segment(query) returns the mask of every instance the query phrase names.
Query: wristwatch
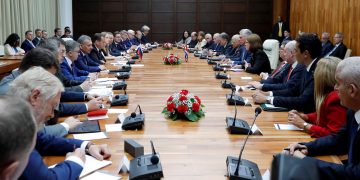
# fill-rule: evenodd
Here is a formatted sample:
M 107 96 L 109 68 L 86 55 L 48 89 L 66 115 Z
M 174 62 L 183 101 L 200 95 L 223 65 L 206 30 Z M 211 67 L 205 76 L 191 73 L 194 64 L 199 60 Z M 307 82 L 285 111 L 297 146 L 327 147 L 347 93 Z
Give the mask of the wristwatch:
M 306 131 L 306 127 L 310 124 L 306 122 L 303 123 L 304 129 L 303 127 L 304 131 Z
M 89 155 L 90 154 L 89 150 L 90 146 L 94 145 L 94 143 L 90 142 L 89 141 L 85 148 L 85 153 Z

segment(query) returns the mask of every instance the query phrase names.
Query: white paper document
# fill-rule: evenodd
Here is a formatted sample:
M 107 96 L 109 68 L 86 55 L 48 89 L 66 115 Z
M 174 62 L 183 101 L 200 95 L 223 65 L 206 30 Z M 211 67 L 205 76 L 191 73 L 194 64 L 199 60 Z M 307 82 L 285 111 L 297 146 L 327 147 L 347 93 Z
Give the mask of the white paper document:
M 116 81 L 119 79 L 115 78 L 99 78 L 94 81 L 98 82 L 109 81 Z
M 106 88 L 102 89 L 92 89 L 87 92 L 87 93 L 92 94 L 96 94 L 100 96 L 111 96 L 113 93 L 112 88 Z
M 280 130 L 304 130 L 302 129 L 301 129 L 291 124 L 274 124 L 275 128 L 275 129 Z
M 108 160 L 104 160 L 102 161 L 98 160 L 91 156 L 87 155 L 85 156 L 86 160 L 82 171 L 80 175 L 80 179 L 81 178 L 90 173 L 102 168 L 111 164 L 112 164 L 112 162 Z M 49 168 L 53 168 L 58 164 L 54 164 L 56 165 L 49 166 Z
M 89 133 L 77 134 L 73 134 L 74 139 L 85 140 L 83 141 L 93 140 L 100 139 L 104 139 L 108 138 L 106 134 L 103 132 L 98 132 L 96 133 Z
M 127 109 L 108 109 L 108 113 L 112 114 L 125 113 L 129 110 Z
M 131 67 L 144 67 L 144 64 L 132 64 Z
M 92 86 L 91 89 L 104 89 L 108 87 L 105 85 L 98 85 L 96 86 Z
M 105 172 L 97 171 L 81 179 L 82 180 L 118 180 L 122 178 L 120 176 L 107 173 Z
M 117 81 L 100 81 L 102 82 L 97 82 L 98 87 L 99 86 L 103 86 L 112 85 Z
M 105 124 L 106 133 L 107 132 L 117 132 L 124 131 L 122 128 L 122 124 Z
M 87 155 L 86 156 L 86 161 L 83 170 L 80 175 L 80 178 L 90 173 L 102 168 L 111 164 L 112 164 L 112 162 L 107 160 L 100 161 L 91 156 Z
M 252 77 L 241 77 L 242 80 L 252 80 Z
M 90 120 L 99 120 L 108 119 L 109 118 L 108 115 L 102 115 L 98 116 L 91 116 L 86 119 Z
M 237 72 L 242 72 L 243 70 L 244 69 L 231 68 L 230 71 Z

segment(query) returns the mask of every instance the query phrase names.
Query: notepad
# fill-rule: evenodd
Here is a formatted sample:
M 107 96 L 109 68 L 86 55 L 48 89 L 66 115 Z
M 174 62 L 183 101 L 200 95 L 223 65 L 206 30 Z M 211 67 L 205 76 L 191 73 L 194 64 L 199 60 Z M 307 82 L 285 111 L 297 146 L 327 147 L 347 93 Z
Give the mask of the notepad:
M 105 172 L 103 172 L 97 171 L 81 179 L 82 180 L 117 180 L 121 179 L 121 177 L 117 175 L 110 174 Z
M 301 129 L 291 124 L 274 124 L 275 128 L 275 129 L 280 130 L 304 130 L 302 129 Z
M 100 132 L 101 130 L 99 124 L 99 122 L 97 121 L 84 121 L 83 123 L 72 129 L 70 129 L 68 133 L 70 134 L 85 133 L 89 133 Z
M 75 134 L 73 135 L 74 139 L 85 140 L 83 141 L 93 140 L 100 139 L 104 139 L 108 138 L 106 134 L 103 132 L 100 132 L 96 133 L 89 133 L 79 134 Z

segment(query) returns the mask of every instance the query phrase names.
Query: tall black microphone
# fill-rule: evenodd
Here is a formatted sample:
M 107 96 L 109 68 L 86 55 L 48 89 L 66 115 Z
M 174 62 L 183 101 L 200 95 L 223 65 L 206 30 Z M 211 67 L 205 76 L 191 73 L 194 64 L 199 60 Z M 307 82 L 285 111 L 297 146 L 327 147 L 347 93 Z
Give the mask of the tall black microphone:
M 227 158 L 226 164 L 227 162 L 228 175 L 230 179 L 231 180 L 238 180 L 243 179 L 241 180 L 247 179 L 252 180 L 257 179 L 261 180 L 262 178 L 258 167 L 256 163 L 249 161 L 250 160 L 241 159 L 242 155 L 243 152 L 251 131 L 248 131 L 247 136 L 244 142 L 242 147 L 238 158 L 229 156 Z M 263 110 L 259 107 L 258 106 L 255 110 L 255 114 L 251 127 L 254 125 L 257 117 L 262 111 Z M 236 168 L 235 171 L 232 171 L 232 170 L 236 164 Z
M 263 110 L 259 107 L 258 106 L 255 110 L 255 115 L 253 119 L 253 121 L 251 127 L 249 132 L 248 130 L 248 133 L 243 145 L 239 155 L 239 157 L 237 165 L 235 172 L 235 175 L 238 175 L 239 166 L 241 161 L 242 154 L 248 139 L 251 131 L 251 129 L 253 126 L 255 122 L 257 117 L 262 111 Z
M 235 112 L 234 117 L 226 117 L 225 121 L 226 121 L 228 131 L 229 129 L 230 134 L 248 134 L 251 130 L 248 124 L 245 120 L 239 119 L 237 119 L 237 105 L 238 101 L 237 98 L 242 98 L 235 96 L 233 97 L 235 90 L 235 89 L 234 85 L 231 85 L 232 92 L 228 100 L 233 100 L 233 101 L 235 108 Z

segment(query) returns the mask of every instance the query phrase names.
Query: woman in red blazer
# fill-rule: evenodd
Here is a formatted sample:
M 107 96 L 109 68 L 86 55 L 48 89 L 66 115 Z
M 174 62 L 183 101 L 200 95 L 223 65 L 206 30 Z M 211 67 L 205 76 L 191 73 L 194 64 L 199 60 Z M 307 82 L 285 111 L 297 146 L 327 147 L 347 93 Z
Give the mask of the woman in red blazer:
M 340 105 L 340 100 L 338 94 L 334 89 L 335 82 L 335 73 L 337 65 L 341 60 L 335 57 L 328 57 L 320 60 L 315 71 L 314 76 L 314 88 L 316 107 L 316 112 L 311 113 L 307 114 L 300 113 L 294 110 L 290 111 L 288 118 L 289 123 L 303 129 L 313 137 L 317 138 L 329 135 L 329 134 L 337 132 L 345 124 L 346 120 L 346 108 Z

